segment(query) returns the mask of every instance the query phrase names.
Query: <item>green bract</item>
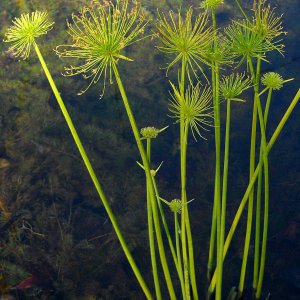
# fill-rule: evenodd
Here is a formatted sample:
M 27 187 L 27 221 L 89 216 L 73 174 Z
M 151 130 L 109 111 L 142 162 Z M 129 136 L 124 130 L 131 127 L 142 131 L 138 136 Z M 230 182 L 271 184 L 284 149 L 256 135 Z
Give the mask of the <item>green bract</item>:
M 199 129 L 207 130 L 206 126 L 212 126 L 211 121 L 213 118 L 212 104 L 211 103 L 212 99 L 212 95 L 211 88 L 206 86 L 202 91 L 200 87 L 202 85 L 199 83 L 195 86 L 190 84 L 185 93 L 184 98 L 181 97 L 180 92 L 175 86 L 171 83 L 173 90 L 172 100 L 170 104 L 169 110 L 178 121 L 182 118 L 186 124 L 190 126 L 193 135 L 196 140 L 194 130 L 200 137 L 204 138 L 203 137 Z
M 223 77 L 220 83 L 220 92 L 223 97 L 227 100 L 231 100 L 242 101 L 244 100 L 237 98 L 243 91 L 251 87 L 251 79 L 243 74 L 231 74 L 231 75 Z
M 31 48 L 36 38 L 47 33 L 48 31 L 52 29 L 54 22 L 50 22 L 48 19 L 48 13 L 44 12 L 35 11 L 30 14 L 22 14 L 20 18 L 16 18 L 13 21 L 14 25 L 9 28 L 5 34 L 6 38 L 5 42 L 11 42 L 13 45 L 8 49 L 16 56 L 25 59 L 29 56 Z
M 205 56 L 205 51 L 211 43 L 213 39 L 213 33 L 212 29 L 208 24 L 208 16 L 206 13 L 202 13 L 197 16 L 193 23 L 192 18 L 193 12 L 192 8 L 188 8 L 184 19 L 180 10 L 177 15 L 173 12 L 169 12 L 169 19 L 163 14 L 159 14 L 159 20 L 156 26 L 158 33 L 158 37 L 163 45 L 158 47 L 158 49 L 165 53 L 173 55 L 176 57 L 168 65 L 167 70 L 182 60 L 185 60 L 186 64 L 186 70 L 190 79 L 190 71 L 192 71 L 197 78 L 195 67 L 203 71 L 200 63 L 210 64 Z
M 103 5 L 98 2 L 91 6 L 82 8 L 79 14 L 72 14 L 73 23 L 68 23 L 69 31 L 74 43 L 70 45 L 61 45 L 57 47 L 56 52 L 60 57 L 77 58 L 84 60 L 84 63 L 78 66 L 65 67 L 65 76 L 71 76 L 79 74 L 83 74 L 85 78 L 93 78 L 87 88 L 78 94 L 84 93 L 92 84 L 98 82 L 102 76 L 104 79 L 104 86 L 107 73 L 107 68 L 109 67 L 110 80 L 112 81 L 112 63 L 116 62 L 120 59 L 130 61 L 133 60 L 121 54 L 121 50 L 130 45 L 138 41 L 138 37 L 143 33 L 145 25 L 144 19 L 139 17 L 140 13 L 140 7 L 137 3 L 129 10 L 129 5 L 128 0 L 117 0 L 116 4 L 109 2 Z

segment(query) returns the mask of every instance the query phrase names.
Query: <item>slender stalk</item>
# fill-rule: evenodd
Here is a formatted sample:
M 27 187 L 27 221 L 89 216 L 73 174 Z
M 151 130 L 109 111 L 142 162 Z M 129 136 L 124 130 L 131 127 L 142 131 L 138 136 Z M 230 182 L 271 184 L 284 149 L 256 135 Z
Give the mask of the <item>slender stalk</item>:
M 184 277 L 182 267 L 182 261 L 180 256 L 180 259 L 179 259 L 175 249 L 173 243 L 168 227 L 163 210 L 160 199 L 155 179 L 152 175 L 152 178 L 153 184 L 155 191 L 156 197 L 162 220 L 163 224 L 166 234 L 171 252 L 174 262 L 180 281 L 183 296 L 183 300 L 185 300 L 185 298 Z M 177 218 L 177 224 L 178 222 L 178 216 Z
M 183 262 L 185 285 L 186 298 L 190 300 L 190 294 L 189 273 L 189 269 L 187 245 L 186 232 L 186 214 L 187 208 L 186 185 L 186 151 L 185 136 L 187 140 L 188 130 L 188 124 L 185 124 L 185 125 L 183 129 L 183 137 L 181 134 L 181 184 L 182 182 L 181 190 L 182 188 L 181 195 L 182 206 L 181 223 L 181 238 L 183 258 Z
M 213 89 L 214 91 L 214 114 L 215 136 L 216 159 L 215 182 L 215 193 L 214 202 L 216 206 L 216 217 L 217 255 L 217 277 L 219 278 L 221 277 L 222 269 L 222 257 L 220 254 L 220 244 L 221 222 L 221 166 L 221 148 L 220 119 L 220 114 L 219 91 L 219 68 L 218 63 L 215 62 L 212 71 L 215 77 Z M 216 10 L 212 9 L 212 15 L 213 27 L 215 36 L 215 40 L 214 47 L 217 48 L 217 25 L 215 11 Z M 222 283 L 219 279 L 217 282 L 216 295 L 216 300 L 221 300 L 222 288 Z
M 167 223 L 163 210 L 161 203 L 161 201 L 159 201 L 160 198 L 158 190 L 155 179 L 152 175 L 152 181 L 155 192 L 156 197 L 158 205 L 159 208 L 162 221 L 165 231 L 168 241 L 171 252 L 174 262 L 175 266 L 179 276 L 180 276 L 179 267 L 177 262 L 177 258 L 176 251 L 174 247 L 170 232 L 168 227 Z
M 227 108 L 225 138 L 224 164 L 223 171 L 222 195 L 222 197 L 221 218 L 220 239 L 219 256 L 218 261 L 219 259 L 219 268 L 217 274 L 217 280 L 221 282 L 222 284 L 223 272 L 223 257 L 224 247 L 225 227 L 226 213 L 227 191 L 228 174 L 229 152 L 229 148 L 230 126 L 230 106 L 231 102 L 229 98 L 227 101 Z M 222 295 L 221 294 L 221 287 L 216 294 L 216 299 L 221 299 Z
M 156 297 L 157 300 L 162 299 L 159 281 L 157 266 L 155 248 L 154 232 L 153 225 L 153 215 L 151 202 L 149 189 L 151 188 L 149 186 L 152 182 L 148 183 L 148 177 L 146 182 L 147 192 L 147 206 L 148 226 L 148 230 L 149 240 L 150 250 L 151 260 L 152 270 L 154 282 Z M 151 158 L 151 139 L 147 137 L 147 156 L 149 164 L 150 166 Z
M 115 62 L 112 63 L 112 68 L 119 88 L 126 111 L 130 122 L 131 126 L 141 157 L 145 171 L 146 176 L 151 184 L 148 186 L 150 187 L 149 191 L 152 204 L 153 215 L 154 221 L 154 225 L 157 241 L 160 258 L 168 290 L 171 299 L 176 299 L 176 297 L 166 257 L 161 231 L 160 224 L 158 216 L 157 203 L 155 197 L 155 193 L 151 178 L 150 168 L 144 148 L 144 147 L 140 138 L 139 132 L 133 115 L 130 106 L 126 93 Z
M 214 197 L 213 210 L 212 217 L 212 221 L 210 238 L 209 253 L 208 263 L 207 270 L 207 275 L 208 283 L 211 279 L 211 275 L 213 268 L 214 263 L 214 259 L 216 240 L 217 219 L 216 216 L 216 202 L 215 200 L 217 196 L 217 183 L 216 185 L 217 179 L 217 166 L 216 164 L 215 171 L 215 176 Z M 212 67 L 212 85 L 213 89 L 214 109 L 214 113 L 215 117 L 217 115 L 216 111 L 215 96 L 215 78 L 214 67 Z M 215 147 L 217 150 L 217 144 L 216 140 L 217 132 L 216 134 L 217 128 L 216 123 L 215 124 Z M 214 122 L 216 122 L 216 121 L 214 118 Z M 212 64 L 213 66 L 213 61 Z M 217 162 L 217 157 L 216 159 Z M 217 156 L 217 152 L 216 155 Z
M 259 164 L 258 164 L 250 181 L 242 199 L 239 206 L 227 236 L 224 246 L 223 261 L 225 258 L 232 240 L 234 234 L 237 227 L 243 211 L 247 203 L 250 192 L 252 189 L 254 184 L 257 179 L 259 171 Z M 269 154 L 284 126 L 291 114 L 294 109 L 300 98 L 300 88 L 294 97 L 292 101 L 281 120 L 277 126 L 266 148 L 266 153 Z M 217 275 L 215 271 L 209 287 L 209 292 L 211 295 L 214 291 L 216 284 Z M 262 163 L 262 159 L 261 159 L 259 163 Z
M 184 120 L 181 112 L 180 123 L 180 141 L 181 157 L 180 161 L 181 175 L 181 198 L 182 204 L 181 227 L 182 248 L 183 258 L 183 265 L 184 271 L 185 287 L 187 299 L 190 299 L 190 291 L 189 274 L 190 278 L 194 300 L 198 300 L 198 295 L 194 263 L 194 256 L 192 236 L 191 232 L 188 209 L 187 204 L 186 181 L 186 159 L 187 151 L 188 129 L 188 124 Z M 180 92 L 182 101 L 184 101 L 185 74 L 186 68 L 186 60 L 184 57 L 182 60 L 181 79 L 179 84 L 180 86 Z
M 259 88 L 260 68 L 261 62 L 259 58 L 257 61 L 257 65 L 256 76 L 254 73 L 253 67 L 249 57 L 248 62 L 250 66 L 251 73 L 254 86 L 254 100 L 252 120 L 251 139 L 250 152 L 249 175 L 249 180 L 253 176 L 255 165 L 255 156 L 256 142 L 257 120 L 257 109 L 259 98 Z M 245 241 L 244 248 L 242 264 L 240 276 L 239 287 L 239 293 L 238 297 L 241 298 L 244 290 L 244 287 L 246 271 L 249 254 L 250 241 L 251 237 L 252 226 L 253 218 L 253 211 L 254 191 L 254 187 L 249 196 L 248 209 L 247 220 Z
M 253 291 L 255 292 L 257 288 L 258 276 L 259 268 L 260 256 L 260 252 L 259 248 L 260 248 L 261 217 L 261 203 L 262 181 L 262 159 L 260 159 L 259 167 L 259 172 L 258 176 L 257 189 L 256 208 L 255 229 L 255 239 L 254 254 L 254 258 L 253 279 L 253 284 L 252 282 Z M 260 151 L 260 158 L 262 157 L 262 148 Z
M 46 64 L 37 44 L 34 42 L 34 48 L 38 56 L 39 60 L 47 78 L 65 119 L 70 130 L 74 140 L 83 160 L 98 193 L 106 210 L 115 231 L 119 240 L 123 250 L 132 269 L 147 299 L 153 299 L 153 298 L 138 268 L 134 260 L 126 243 L 120 230 L 115 217 L 111 209 L 105 194 L 98 180 L 87 155 L 71 119 L 62 99 L 58 91 L 51 74 Z
M 260 238 L 261 216 L 261 194 L 262 178 L 262 174 L 261 165 L 260 168 L 258 178 L 257 196 L 256 207 L 256 216 L 255 237 L 255 243 L 254 262 L 253 283 L 253 285 L 252 283 L 254 293 L 256 292 L 258 281 L 258 276 L 260 259 L 259 256 Z M 266 128 L 268 116 L 269 110 L 272 94 L 272 89 L 269 89 L 268 95 L 265 108 L 264 115 L 264 122 Z M 262 157 L 263 153 L 262 154 L 262 149 L 261 147 L 260 153 L 260 157 Z
M 181 286 L 182 293 L 183 299 L 184 300 L 186 299 L 185 289 L 184 282 L 184 276 L 182 268 L 181 250 L 180 247 L 180 238 L 179 231 L 180 229 L 178 221 L 178 213 L 174 213 L 174 227 L 175 233 L 174 231 L 175 236 L 176 246 L 177 259 L 177 263 L 179 270 L 179 274 Z
M 264 272 L 266 255 L 267 237 L 268 228 L 269 206 L 269 175 L 268 162 L 267 145 L 264 118 L 260 101 L 258 94 L 257 99 L 257 105 L 259 117 L 261 133 L 261 142 L 262 154 L 264 169 L 264 209 L 264 220 L 263 231 L 262 244 L 261 255 L 259 275 L 256 293 L 256 299 L 260 299 L 262 287 Z M 252 61 L 249 60 L 250 69 L 252 73 L 252 76 L 254 76 Z

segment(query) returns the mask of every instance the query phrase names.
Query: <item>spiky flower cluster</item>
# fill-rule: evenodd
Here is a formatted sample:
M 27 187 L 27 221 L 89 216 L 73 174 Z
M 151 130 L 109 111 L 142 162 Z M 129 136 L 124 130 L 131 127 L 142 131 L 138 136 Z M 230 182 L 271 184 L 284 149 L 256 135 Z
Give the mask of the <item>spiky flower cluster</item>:
M 148 138 L 151 139 L 156 138 L 158 134 L 159 134 L 161 130 L 158 129 L 154 127 L 146 127 L 141 129 L 141 134 L 143 138 L 148 139 Z
M 265 59 L 265 53 L 274 49 L 273 45 L 270 44 L 270 42 L 265 41 L 264 37 L 258 34 L 251 29 L 247 21 L 242 21 L 241 23 L 233 22 L 231 25 L 224 29 L 225 34 L 231 46 L 231 50 L 233 54 L 237 57 L 241 57 L 240 63 L 245 59 L 254 57 L 262 59 Z
M 169 206 L 172 212 L 175 213 L 181 213 L 182 205 L 182 201 L 179 199 L 173 199 L 169 204 Z
M 176 118 L 178 121 L 182 118 L 186 124 L 190 126 L 193 135 L 196 140 L 195 131 L 200 137 L 204 138 L 200 131 L 200 128 L 206 131 L 208 126 L 212 126 L 213 115 L 212 104 L 211 106 L 212 99 L 212 95 L 211 88 L 206 86 L 202 91 L 199 83 L 195 86 L 190 84 L 185 93 L 184 97 L 182 97 L 179 90 L 171 83 L 173 90 L 174 94 L 171 94 L 172 98 L 169 109 L 173 115 L 172 117 Z
M 5 34 L 6 38 L 3 42 L 9 42 L 13 44 L 9 49 L 16 57 L 20 57 L 25 59 L 30 55 L 31 48 L 35 41 L 35 38 L 47 34 L 48 31 L 52 29 L 54 22 L 49 21 L 47 12 L 42 12 L 36 11 L 31 13 L 23 14 L 19 18 L 15 18 L 13 21 L 14 25 L 9 28 Z
M 275 10 L 271 8 L 270 4 L 266 5 L 266 0 L 257 0 L 259 1 L 254 1 L 253 8 L 254 13 L 253 22 L 252 26 L 254 31 L 265 38 L 267 40 L 271 42 L 277 37 L 283 34 L 287 33 L 283 31 L 282 22 L 282 15 L 278 16 L 275 15 Z M 278 40 L 277 44 L 280 42 Z M 282 47 L 282 45 L 279 46 Z
M 190 70 L 197 78 L 196 69 L 200 69 L 202 73 L 203 70 L 200 64 L 201 63 L 209 64 L 205 55 L 205 50 L 211 43 L 213 39 L 213 30 L 208 24 L 208 15 L 205 13 L 199 14 L 193 22 L 193 12 L 192 8 L 188 8 L 184 19 L 180 11 L 176 14 L 170 11 L 168 19 L 164 14 L 159 14 L 159 21 L 156 26 L 158 33 L 158 37 L 163 45 L 158 47 L 158 49 L 167 54 L 175 55 L 175 58 L 168 64 L 167 71 L 178 62 L 185 60 L 187 73 L 190 79 Z
M 223 77 L 220 83 L 220 92 L 223 97 L 227 100 L 243 101 L 242 99 L 238 98 L 237 98 L 242 92 L 251 87 L 251 80 L 250 78 L 245 76 L 245 74 L 231 74 L 231 75 Z
M 275 90 L 280 90 L 285 82 L 281 75 L 277 74 L 279 73 L 271 72 L 269 72 L 263 75 L 261 80 L 263 85 L 265 85 L 267 88 Z
M 200 6 L 205 9 L 210 9 L 210 10 L 214 9 L 224 3 L 224 1 L 222 0 L 205 0 L 200 3 Z
M 68 23 L 69 31 L 74 43 L 70 45 L 61 45 L 57 47 L 56 52 L 60 57 L 75 58 L 83 59 L 84 63 L 78 66 L 65 67 L 65 76 L 71 76 L 81 74 L 86 78 L 93 78 L 87 88 L 78 94 L 84 93 L 92 84 L 98 82 L 102 76 L 105 83 L 108 67 L 111 81 L 112 81 L 112 64 L 117 62 L 120 59 L 131 61 L 131 59 L 121 54 L 121 51 L 126 47 L 140 40 L 139 36 L 143 33 L 146 24 L 140 14 L 140 6 L 136 4 L 129 10 L 129 0 L 117 0 L 115 4 L 107 1 L 103 4 L 97 1 L 91 6 L 82 8 L 79 14 L 72 14 L 72 23 Z

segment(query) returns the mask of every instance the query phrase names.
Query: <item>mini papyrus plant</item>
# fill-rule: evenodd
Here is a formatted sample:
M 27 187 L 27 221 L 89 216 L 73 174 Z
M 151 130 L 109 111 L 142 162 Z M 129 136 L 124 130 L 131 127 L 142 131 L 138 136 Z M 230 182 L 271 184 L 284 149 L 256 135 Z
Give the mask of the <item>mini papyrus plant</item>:
M 207 298 L 224 299 L 222 284 L 224 271 L 223 263 L 244 208 L 248 206 L 245 242 L 238 289 L 232 288 L 227 299 L 239 299 L 243 297 L 253 220 L 255 216 L 255 227 L 253 281 L 254 299 L 261 299 L 265 262 L 268 225 L 269 189 L 268 155 L 271 149 L 300 97 L 299 90 L 268 141 L 266 135 L 267 122 L 273 93 L 290 80 L 284 80 L 279 74 L 272 72 L 261 75 L 261 63 L 268 63 L 268 54 L 272 51 L 283 53 L 281 17 L 263 0 L 254 1 L 252 15 L 248 15 L 237 0 L 235 1 L 243 16 L 244 20 L 233 20 L 231 25 L 222 30 L 217 26 L 216 9 L 224 3 L 219 0 L 206 0 L 201 2 L 202 12 L 196 13 L 191 6 L 185 13 L 180 9 L 167 15 L 159 12 L 153 36 L 158 40 L 157 48 L 170 57 L 166 70 L 175 69 L 178 74 L 178 83 L 170 82 L 170 115 L 179 125 L 181 187 L 177 199 L 167 201 L 160 194 L 155 180 L 161 165 L 155 170 L 151 170 L 151 142 L 167 128 L 160 129 L 150 126 L 139 130 L 132 112 L 119 71 L 119 64 L 133 61 L 122 52 L 127 47 L 147 37 L 143 35 L 147 22 L 138 3 L 127 0 L 117 0 L 113 2 L 94 1 L 72 15 L 72 22 L 68 22 L 69 33 L 73 44 L 59 45 L 55 50 L 60 58 L 73 58 L 76 64 L 65 67 L 65 76 L 82 75 L 90 81 L 79 94 L 86 92 L 91 85 L 101 83 L 100 95 L 104 95 L 107 76 L 110 82 L 116 81 L 140 155 L 139 165 L 145 172 L 150 257 L 155 290 L 151 291 L 135 263 L 101 186 L 38 46 L 36 39 L 52 28 L 54 23 L 48 20 L 47 12 L 35 12 L 23 15 L 13 21 L 14 25 L 7 30 L 5 41 L 11 43 L 10 51 L 18 57 L 26 59 L 34 48 L 80 153 L 101 200 L 108 214 L 129 263 L 147 299 L 166 299 L 165 285 L 171 299 L 199 299 L 199 292 L 204 287 L 197 285 L 197 279 L 204 274 L 198 274 L 194 259 L 198 246 L 193 244 L 191 225 L 193 216 L 189 211 L 189 198 L 186 190 L 189 131 L 195 140 L 198 136 L 205 139 L 205 131 L 213 129 L 215 133 L 215 182 L 207 276 L 208 284 Z M 249 182 L 226 238 L 226 210 L 228 182 L 231 104 L 240 105 L 245 101 L 244 91 L 253 88 L 253 109 L 249 169 Z M 226 106 L 225 136 L 221 139 L 221 109 Z M 174 231 L 170 230 L 164 213 L 172 213 L 174 217 Z M 243 73 L 230 72 L 245 65 L 246 69 Z M 263 190 L 264 197 L 264 210 L 262 214 L 261 196 Z M 174 280 L 179 280 L 180 290 L 176 290 Z M 162 268 L 165 284 L 159 273 Z M 254 201 L 256 199 L 256 211 L 253 215 Z M 260 132 L 260 141 L 256 134 L 258 127 Z M 198 79 L 203 75 L 204 79 L 202 83 Z M 224 139 L 224 152 L 221 143 Z M 259 223 L 262 217 L 263 226 Z

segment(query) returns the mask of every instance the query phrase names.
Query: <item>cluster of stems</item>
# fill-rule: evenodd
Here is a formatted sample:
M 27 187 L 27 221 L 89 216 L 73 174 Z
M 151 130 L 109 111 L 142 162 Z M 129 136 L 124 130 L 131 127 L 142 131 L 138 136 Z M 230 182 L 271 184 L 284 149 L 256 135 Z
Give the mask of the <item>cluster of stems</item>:
M 300 97 L 299 89 L 268 142 L 266 135 L 267 122 L 273 91 L 272 87 L 260 90 L 262 60 L 258 57 L 254 58 L 248 55 L 246 61 L 253 88 L 253 105 L 249 170 L 249 182 L 226 237 L 226 217 L 230 140 L 230 127 L 231 103 L 234 99 L 226 98 L 226 117 L 224 143 L 224 152 L 221 148 L 223 140 L 221 136 L 220 66 L 217 60 L 210 60 L 214 118 L 215 152 L 215 180 L 207 273 L 207 279 L 209 283 L 208 299 L 214 296 L 216 300 L 224 299 L 222 283 L 223 279 L 223 263 L 243 212 L 246 206 L 248 210 L 244 248 L 237 295 L 229 299 L 241 299 L 243 295 L 251 241 L 253 224 L 255 219 L 253 283 L 254 299 L 260 299 L 262 294 L 262 287 L 266 258 L 269 208 L 269 172 L 268 155 Z M 187 181 L 187 156 L 189 131 L 191 127 L 190 121 L 185 115 L 182 104 L 179 114 L 180 170 L 181 185 L 180 190 L 180 199 L 169 202 L 161 198 L 155 178 L 157 171 L 151 169 L 151 148 L 153 137 L 142 137 L 134 117 L 118 68 L 118 59 L 111 57 L 110 63 L 113 76 L 117 84 L 139 152 L 141 161 L 140 165 L 145 173 L 145 178 L 150 259 L 152 270 L 154 291 L 150 290 L 130 252 L 106 197 L 105 193 L 96 175 L 58 90 L 38 46 L 34 40 L 33 46 L 79 151 L 96 189 L 108 215 L 128 261 L 146 298 L 162 300 L 166 297 L 165 286 L 167 289 L 169 298 L 173 300 L 180 298 L 184 300 L 199 299 L 197 280 L 202 275 L 197 273 L 190 219 L 191 215 L 188 208 Z M 186 99 L 185 92 L 190 80 L 187 57 L 183 55 L 178 73 L 178 81 L 180 100 L 183 104 Z M 211 17 L 214 36 L 212 47 L 216 53 L 218 48 L 217 35 L 218 29 L 215 9 L 211 7 Z M 170 231 L 163 205 L 166 201 L 174 216 L 174 230 Z M 263 107 L 261 99 L 267 91 L 267 98 Z M 237 0 L 238 5 L 244 16 L 247 16 Z M 167 257 L 167 250 L 171 252 L 171 257 Z M 175 289 L 178 285 L 181 289 L 180 293 Z M 264 203 L 260 200 L 264 192 Z M 173 267 L 177 272 L 171 274 Z M 176 204 L 176 208 L 172 209 L 172 204 Z M 179 284 L 174 284 L 177 279 Z M 260 135 L 257 135 L 258 127 Z M 254 215 L 254 204 L 256 208 Z

